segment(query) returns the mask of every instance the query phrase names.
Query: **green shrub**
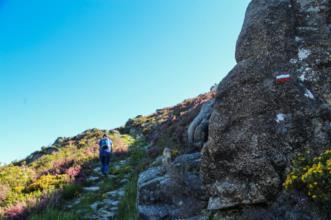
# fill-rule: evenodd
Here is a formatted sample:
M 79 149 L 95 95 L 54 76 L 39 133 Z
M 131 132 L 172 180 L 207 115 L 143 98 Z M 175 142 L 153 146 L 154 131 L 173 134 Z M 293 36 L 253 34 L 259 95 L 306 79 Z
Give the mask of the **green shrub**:
M 40 213 L 34 214 L 31 216 L 30 216 L 29 220 L 76 220 L 80 219 L 78 215 L 77 215 L 73 212 L 67 212 L 60 210 L 52 208 L 47 208 L 44 212 Z
M 83 187 L 81 185 L 77 184 L 71 184 L 64 186 L 62 194 L 62 198 L 65 200 L 70 200 L 75 198 L 79 196 L 83 189 Z
M 144 161 L 145 160 L 148 158 L 145 150 L 144 147 L 146 144 L 144 140 L 140 140 L 142 141 L 136 141 L 134 144 L 130 146 L 129 151 L 129 164 L 133 169 L 134 167 L 135 172 L 139 172 L 144 169 L 146 165 Z
M 16 192 L 20 192 L 24 189 L 27 184 L 31 182 L 35 175 L 32 169 L 29 168 L 24 166 L 22 167 L 10 165 L 6 167 L 5 167 L 0 170 L 0 184 L 10 186 L 12 190 Z
M 46 170 L 51 169 L 53 165 L 54 155 L 54 154 L 50 155 L 45 155 L 41 157 L 32 163 L 31 166 L 34 169 L 39 173 L 40 173 Z
M 312 200 L 324 203 L 331 202 L 331 150 L 328 150 L 316 157 L 314 157 L 308 152 L 304 154 L 299 155 L 292 163 L 292 171 L 288 175 L 283 185 L 287 189 L 295 189 L 300 191 L 304 193 L 312 199 Z
M 62 186 L 70 181 L 70 177 L 69 176 L 65 174 L 61 175 L 52 175 L 48 174 L 38 178 L 37 180 L 30 185 L 29 185 L 27 189 L 29 192 L 36 191 L 51 191 L 55 189 L 61 188 Z
M 112 167 L 110 168 L 110 172 L 112 175 L 116 175 L 117 177 L 117 175 L 128 174 L 131 170 L 132 169 L 130 165 L 124 165 L 124 166 L 117 168 L 119 167 Z
M 132 136 L 128 135 L 121 135 L 121 138 L 124 142 L 125 143 L 128 145 L 132 145 L 133 144 L 135 140 Z
M 0 206 L 3 207 L 14 204 L 19 201 L 25 201 L 30 196 L 24 194 L 25 188 L 33 181 L 35 174 L 32 169 L 25 166 L 18 167 L 20 166 L 9 165 L 0 169 L 0 186 L 1 184 L 0 191 Z

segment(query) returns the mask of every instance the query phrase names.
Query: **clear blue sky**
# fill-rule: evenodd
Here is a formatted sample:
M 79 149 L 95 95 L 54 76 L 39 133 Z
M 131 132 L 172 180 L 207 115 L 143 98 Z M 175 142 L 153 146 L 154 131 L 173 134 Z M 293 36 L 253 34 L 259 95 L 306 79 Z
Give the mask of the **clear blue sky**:
M 50 144 L 59 136 L 72 136 L 90 128 L 110 129 L 122 125 L 130 118 L 140 114 L 148 114 L 159 108 L 174 105 L 186 98 L 193 97 L 208 90 L 212 84 L 220 81 L 235 64 L 234 56 L 236 40 L 240 31 L 244 16 L 249 0 L 46 0 L 0 0 L 0 162 L 9 162 L 15 159 L 21 159 L 44 145 Z

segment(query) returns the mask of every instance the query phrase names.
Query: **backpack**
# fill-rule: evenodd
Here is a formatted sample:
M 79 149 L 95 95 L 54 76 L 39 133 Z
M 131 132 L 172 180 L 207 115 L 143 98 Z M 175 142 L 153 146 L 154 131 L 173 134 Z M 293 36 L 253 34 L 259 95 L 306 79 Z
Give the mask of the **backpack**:
M 101 139 L 100 144 L 99 142 L 100 148 L 100 149 L 104 151 L 109 150 L 111 151 L 111 147 L 112 143 L 109 139 Z
M 102 148 L 102 150 L 108 150 L 110 148 L 106 145 L 104 145 L 100 148 Z

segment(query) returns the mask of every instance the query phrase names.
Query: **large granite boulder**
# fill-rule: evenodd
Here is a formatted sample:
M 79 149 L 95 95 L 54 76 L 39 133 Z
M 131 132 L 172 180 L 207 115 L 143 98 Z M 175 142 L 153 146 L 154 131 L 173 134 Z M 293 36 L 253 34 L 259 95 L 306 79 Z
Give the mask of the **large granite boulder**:
M 238 63 L 223 81 L 219 85 L 215 102 L 209 123 L 209 139 L 202 152 L 201 173 L 210 198 L 208 208 L 212 210 L 219 210 L 273 202 L 282 190 L 282 184 L 288 170 L 291 160 L 295 154 L 309 148 L 314 152 L 318 153 L 331 146 L 331 39 L 331 0 L 253 0 L 248 7 L 243 28 L 237 43 L 236 58 Z M 277 78 L 285 75 L 288 80 L 278 83 Z
M 164 157 L 160 166 L 152 167 L 140 174 L 138 182 L 138 205 L 139 219 L 155 220 L 164 219 L 186 219 L 195 217 L 199 215 L 202 209 L 206 207 L 207 203 L 207 199 L 199 173 L 199 168 L 201 156 L 201 153 L 186 154 L 182 155 L 170 162 L 166 152 L 164 153 Z

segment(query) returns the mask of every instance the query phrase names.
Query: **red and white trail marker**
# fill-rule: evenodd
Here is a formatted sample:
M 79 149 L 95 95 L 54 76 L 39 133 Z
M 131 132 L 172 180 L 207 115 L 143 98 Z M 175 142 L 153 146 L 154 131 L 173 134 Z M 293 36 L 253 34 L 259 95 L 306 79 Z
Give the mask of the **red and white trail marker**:
M 291 80 L 291 78 L 290 74 L 286 73 L 283 73 L 276 76 L 276 83 L 279 84 L 283 84 Z

